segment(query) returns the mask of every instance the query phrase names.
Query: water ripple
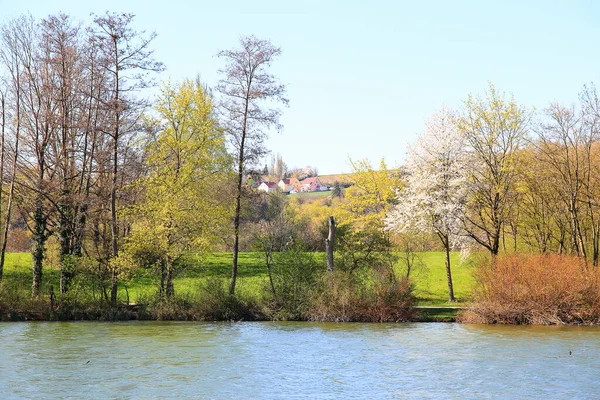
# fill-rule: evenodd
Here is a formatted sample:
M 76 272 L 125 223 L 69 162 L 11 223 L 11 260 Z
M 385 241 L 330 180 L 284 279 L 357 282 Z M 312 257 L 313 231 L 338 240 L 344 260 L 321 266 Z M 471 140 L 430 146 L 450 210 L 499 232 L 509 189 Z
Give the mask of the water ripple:
M 3 398 L 193 398 L 220 399 L 340 399 L 509 398 L 600 398 L 600 386 L 595 383 L 600 373 L 600 329 L 593 327 L 543 327 L 469 326 L 453 324 L 216 323 L 186 323 L 133 322 L 129 323 L 0 323 L 0 392 Z

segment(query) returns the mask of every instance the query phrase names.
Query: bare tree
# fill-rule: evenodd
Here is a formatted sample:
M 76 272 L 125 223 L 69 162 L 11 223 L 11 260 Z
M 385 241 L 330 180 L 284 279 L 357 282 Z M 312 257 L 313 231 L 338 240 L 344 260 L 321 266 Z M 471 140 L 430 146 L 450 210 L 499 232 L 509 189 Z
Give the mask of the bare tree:
M 596 111 L 599 107 L 594 87 L 587 87 L 582 94 L 580 107 L 573 106 L 567 107 L 554 103 L 546 110 L 546 119 L 538 129 L 539 138 L 534 144 L 537 150 L 538 162 L 546 168 L 551 177 L 544 185 L 551 187 L 550 192 L 556 194 L 568 217 L 568 231 L 571 243 L 570 251 L 584 258 L 588 258 L 588 251 L 591 247 L 593 264 L 597 266 L 599 257 L 600 225 L 600 206 L 596 200 L 600 187 L 600 181 L 597 177 L 600 171 L 597 165 L 597 150 L 600 137 L 600 117 Z M 591 239 L 591 246 L 585 244 Z
M 286 105 L 288 101 L 285 97 L 285 88 L 268 70 L 272 63 L 281 53 L 281 49 L 272 45 L 269 41 L 257 39 L 254 35 L 240 38 L 240 45 L 238 49 L 221 51 L 216 55 L 226 60 L 226 66 L 219 71 L 223 76 L 216 89 L 221 95 L 220 109 L 222 116 L 223 129 L 229 135 L 231 144 L 237 155 L 237 186 L 235 202 L 233 259 L 231 283 L 229 290 L 231 294 L 235 293 L 238 263 L 242 185 L 245 168 L 255 164 L 266 152 L 263 144 L 269 128 L 273 127 L 280 129 L 279 117 L 282 111 L 266 106 L 265 101 L 278 101 Z
M 12 169 L 9 182 L 9 189 L 6 209 L 5 213 L 2 239 L 0 253 L 0 281 L 2 280 L 5 261 L 5 257 L 11 221 L 17 169 L 17 159 L 19 152 L 19 143 L 20 139 L 19 134 L 19 130 L 15 130 L 14 145 L 12 163 Z M 5 127 L 6 123 L 5 114 L 5 98 L 4 93 L 0 92 L 1 114 L 1 135 L 0 144 L 1 148 L 0 163 L 0 184 L 3 184 L 4 179 L 5 155 Z M 2 190 L 0 187 L 0 209 L 1 211 L 2 200 L 1 195 Z
M 126 142 L 126 137 L 135 131 L 136 125 L 142 112 L 148 105 L 147 101 L 134 97 L 134 92 L 147 87 L 153 83 L 149 78 L 149 72 L 161 72 L 164 68 L 163 64 L 154 60 L 153 51 L 149 48 L 156 36 L 156 32 L 146 36 L 144 32 L 135 31 L 132 27 L 134 14 L 119 14 L 107 12 L 104 16 L 95 16 L 94 21 L 97 28 L 96 36 L 103 59 L 102 65 L 110 77 L 111 98 L 107 105 L 111 116 L 105 132 L 112 140 L 112 158 L 110 199 L 112 256 L 116 258 L 118 254 L 119 229 L 117 217 L 119 178 L 119 159 L 121 148 Z M 111 275 L 111 303 L 116 305 L 117 295 L 117 280 L 118 272 L 114 266 Z
M 2 196 L 4 181 L 5 153 L 5 144 L 6 112 L 6 107 L 5 94 L 1 87 L 0 89 L 0 215 L 1 217 L 2 203 Z M 3 276 L 4 260 L 4 253 L 3 251 L 0 257 L 0 282 Z
M 32 210 L 32 226 L 28 226 L 32 232 L 33 246 L 32 254 L 33 262 L 33 272 L 32 295 L 37 298 L 41 286 L 42 268 L 46 241 L 49 235 L 47 224 L 48 217 L 45 205 L 46 182 L 48 169 L 47 153 L 52 133 L 50 124 L 51 104 L 47 92 L 47 76 L 42 73 L 39 54 L 36 45 L 39 33 L 33 18 L 23 16 L 4 25 L 1 31 L 0 57 L 9 81 L 14 136 L 23 138 L 22 155 L 17 157 L 20 173 L 19 184 L 22 189 L 29 193 L 26 197 L 34 203 L 24 202 L 19 206 L 25 214 Z
M 600 180 L 598 177 L 600 173 L 600 167 L 598 164 L 597 153 L 600 140 L 600 100 L 595 85 L 591 84 L 585 86 L 580 96 L 580 100 L 583 114 L 583 122 L 585 134 L 585 165 L 587 172 L 585 181 L 584 200 L 590 220 L 590 228 L 592 231 L 592 239 L 593 265 L 597 266 L 600 260 L 600 205 L 597 200 L 598 193 L 600 192 Z
M 80 236 L 76 231 L 75 221 L 79 219 L 80 203 L 83 201 L 79 183 L 86 168 L 82 162 L 87 156 L 82 145 L 85 116 L 85 91 L 82 87 L 85 81 L 83 70 L 83 47 L 81 42 L 80 27 L 73 24 L 67 14 L 57 14 L 41 21 L 39 42 L 40 58 L 47 81 L 45 94 L 52 110 L 48 123 L 52 128 L 53 135 L 50 141 L 48 156 L 52 182 L 51 189 L 47 194 L 51 209 L 50 215 L 53 220 L 59 244 L 60 262 L 60 291 L 62 295 L 66 293 L 74 276 L 77 259 L 82 256 Z
M 1 217 L 2 203 L 2 196 L 4 181 L 5 151 L 5 144 L 6 112 L 6 105 L 4 89 L 0 86 L 0 215 Z M 0 281 L 2 280 L 3 274 L 4 262 L 3 258 L 4 254 L 3 252 L 0 261 Z

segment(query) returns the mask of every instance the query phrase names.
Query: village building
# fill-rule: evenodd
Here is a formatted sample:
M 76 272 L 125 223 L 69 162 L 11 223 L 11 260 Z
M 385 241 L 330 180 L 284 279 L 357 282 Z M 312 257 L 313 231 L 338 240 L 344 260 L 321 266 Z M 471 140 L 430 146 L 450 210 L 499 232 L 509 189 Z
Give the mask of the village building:
M 257 189 L 268 193 L 272 193 L 276 192 L 278 187 L 277 183 L 273 182 L 267 182 L 263 181 L 258 187 Z
M 278 186 L 281 191 L 285 193 L 298 192 L 300 191 L 300 183 L 297 178 L 288 178 L 282 179 L 279 181 Z
M 310 177 L 300 181 L 300 191 L 303 192 L 312 192 L 328 190 L 328 188 L 326 185 L 322 185 L 318 177 Z

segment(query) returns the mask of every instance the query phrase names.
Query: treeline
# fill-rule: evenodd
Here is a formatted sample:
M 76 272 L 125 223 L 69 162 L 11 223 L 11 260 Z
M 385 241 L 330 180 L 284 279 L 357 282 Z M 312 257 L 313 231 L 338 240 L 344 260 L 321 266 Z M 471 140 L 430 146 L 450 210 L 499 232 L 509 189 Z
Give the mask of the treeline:
M 440 109 L 428 119 L 425 131 L 410 149 L 406 165 L 407 185 L 398 195 L 399 204 L 388 216 L 388 227 L 403 232 L 435 232 L 447 253 L 452 249 L 487 249 L 494 260 L 500 253 L 527 251 L 576 255 L 597 267 L 599 259 L 600 221 L 600 179 L 598 173 L 600 166 L 600 103 L 595 85 L 584 86 L 577 102 L 569 106 L 552 103 L 543 111 L 535 112 L 490 86 L 483 97 L 469 95 L 460 110 Z M 448 256 L 447 265 L 449 296 L 453 301 L 451 272 Z
M 145 35 L 132 30 L 132 15 L 108 14 L 94 17 L 93 25 L 85 27 L 75 23 L 66 15 L 61 14 L 38 21 L 25 15 L 1 27 L 0 59 L 2 67 L 2 167 L 3 187 L 9 185 L 8 200 L 3 205 L 3 228 L 6 233 L 13 218 L 23 218 L 32 234 L 33 273 L 32 297 L 40 296 L 46 243 L 53 234 L 59 242 L 60 256 L 60 294 L 66 294 L 72 281 L 77 261 L 84 256 L 94 260 L 95 268 L 107 283 L 110 300 L 116 303 L 118 271 L 109 261 L 117 256 L 122 239 L 129 229 L 118 209 L 131 199 L 121 190 L 144 174 L 143 160 L 138 147 L 133 145 L 143 111 L 149 105 L 137 92 L 149 85 L 150 73 L 162 70 L 164 66 L 153 59 L 150 47 L 154 35 Z M 7 243 L 4 235 L 3 250 Z
M 172 295 L 174 267 L 181 255 L 192 249 L 201 252 L 217 241 L 224 227 L 228 226 L 231 182 L 231 158 L 227 151 L 223 129 L 219 126 L 209 90 L 196 80 L 163 84 L 157 99 L 151 102 L 144 89 L 154 86 L 156 73 L 164 70 L 163 64 L 154 58 L 151 44 L 156 35 L 133 30 L 133 14 L 108 13 L 94 17 L 89 26 L 74 22 L 68 15 L 58 14 L 38 21 L 25 15 L 0 27 L 0 53 L 1 145 L 0 174 L 2 178 L 2 250 L 0 258 L 0 276 L 2 280 L 7 240 L 11 226 L 25 225 L 30 232 L 33 262 L 31 294 L 34 299 L 41 296 L 45 258 L 49 240 L 57 242 L 60 273 L 59 293 L 49 295 L 62 298 L 68 293 L 77 273 L 84 272 L 98 282 L 105 301 L 113 305 L 117 304 L 118 282 L 130 271 L 132 262 L 160 265 L 161 294 Z
M 388 181 L 369 183 L 368 177 L 394 178 L 384 170 L 377 172 L 366 163 L 357 180 L 377 191 L 349 190 L 339 210 L 336 275 L 326 278 L 325 271 L 308 252 L 324 248 L 322 220 L 326 222 L 330 207 L 342 199 L 341 192 L 318 213 L 280 197 L 260 195 L 246 180 L 265 155 L 264 139 L 269 128 L 279 128 L 280 109 L 270 108 L 275 100 L 287 105 L 284 87 L 267 70 L 282 50 L 252 36 L 241 38 L 238 48 L 218 52 L 225 64 L 215 94 L 198 80 L 161 84 L 155 100 L 148 99 L 144 90 L 156 84 L 155 77 L 165 66 L 154 58 L 151 46 L 155 35 L 133 30 L 133 15 L 106 13 L 85 27 L 63 13 L 37 21 L 28 15 L 9 22 L 0 28 L 1 104 L 1 205 L 0 308 L 4 311 L 20 307 L 38 311 L 46 318 L 73 318 L 78 313 L 94 318 L 99 314 L 113 318 L 103 310 L 116 310 L 129 301 L 126 283 L 138 273 L 150 274 L 158 289 L 154 299 L 136 299 L 157 307 L 143 315 L 150 318 L 274 318 L 356 320 L 396 320 L 409 318 L 413 287 L 402 277 L 396 277 L 388 234 L 383 228 L 383 217 L 394 194 Z M 198 298 L 190 303 L 175 297 L 175 276 L 216 250 L 234 250 L 228 290 L 210 281 L 197 290 Z M 3 265 L 11 227 L 25 226 L 31 239 L 32 268 L 30 293 L 24 294 L 21 276 L 17 283 L 3 279 Z M 270 284 L 255 298 L 245 301 L 236 292 L 239 251 L 256 249 L 264 254 Z M 57 290 L 44 272 L 50 255 L 56 260 L 60 276 Z M 341 297 L 326 296 L 328 286 L 336 287 Z M 209 309 L 198 307 L 202 304 L 213 304 Z M 376 294 L 386 292 L 385 300 Z M 386 310 L 378 308 L 382 300 Z
M 76 284 L 93 288 L 93 300 L 114 308 L 122 301 L 119 284 L 143 269 L 149 271 L 157 283 L 157 305 L 175 299 L 174 278 L 189 265 L 200 262 L 213 250 L 233 251 L 228 291 L 213 283 L 204 292 L 216 293 L 214 309 L 225 307 L 219 318 L 259 315 L 274 318 L 346 320 L 400 320 L 410 315 L 414 299 L 410 282 L 419 271 L 418 251 L 445 249 L 449 300 L 455 301 L 449 251 L 486 249 L 493 265 L 502 253 L 526 252 L 555 253 L 576 256 L 586 265 L 597 266 L 600 258 L 600 101 L 594 85 L 584 86 L 577 102 L 569 107 L 554 103 L 540 113 L 524 106 L 490 86 L 484 96 L 469 96 L 458 111 L 443 108 L 432 115 L 401 168 L 388 168 L 384 161 L 376 168 L 367 161 L 354 161 L 351 188 L 337 188 L 332 196 L 316 201 L 257 193 L 247 181 L 266 154 L 264 143 L 269 128 L 280 129 L 278 102 L 286 106 L 285 88 L 268 70 L 282 50 L 252 36 L 241 38 L 238 48 L 217 52 L 225 63 L 214 91 L 196 80 L 162 84 L 155 100 L 144 97 L 164 65 L 154 58 L 151 46 L 155 35 L 133 30 L 133 15 L 105 13 L 86 27 L 61 14 L 38 20 L 23 16 L 0 27 L 0 177 L 0 281 L 11 227 L 22 225 L 28 229 L 32 245 L 31 299 L 66 305 Z M 239 251 L 257 250 L 264 254 L 268 282 L 253 307 L 236 297 Z M 335 270 L 330 274 L 306 252 L 324 251 L 330 215 L 335 221 Z M 51 243 L 56 243 L 60 277 L 57 292 L 43 280 L 44 264 Z M 273 160 L 272 175 L 280 177 L 285 170 L 281 157 Z M 205 308 L 197 314 L 207 318 L 212 312 Z

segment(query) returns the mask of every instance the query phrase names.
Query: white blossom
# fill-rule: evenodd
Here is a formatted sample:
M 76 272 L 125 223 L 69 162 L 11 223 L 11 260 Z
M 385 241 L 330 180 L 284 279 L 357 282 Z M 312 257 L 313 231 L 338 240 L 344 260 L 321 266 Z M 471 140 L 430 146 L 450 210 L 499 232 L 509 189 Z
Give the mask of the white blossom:
M 465 139 L 455 127 L 453 112 L 445 108 L 440 108 L 426 122 L 426 130 L 413 145 L 409 146 L 406 165 L 407 183 L 405 187 L 397 192 L 398 203 L 389 214 L 386 220 L 387 229 L 403 232 L 414 230 L 422 232 L 434 231 L 443 242 L 447 241 L 450 248 L 459 249 L 465 245 L 467 239 L 462 230 L 468 182 L 466 173 L 470 160 Z

